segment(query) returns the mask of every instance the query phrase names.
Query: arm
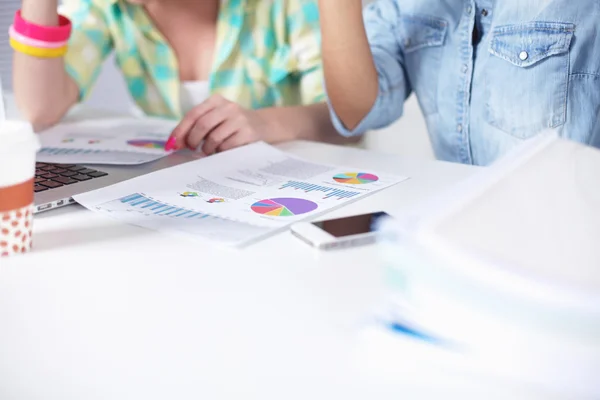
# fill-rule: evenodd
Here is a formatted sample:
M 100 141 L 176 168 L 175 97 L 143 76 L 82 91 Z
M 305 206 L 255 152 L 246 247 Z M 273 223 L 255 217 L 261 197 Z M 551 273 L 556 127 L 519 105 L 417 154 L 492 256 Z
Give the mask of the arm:
M 327 84 L 328 94 L 332 107 L 346 127 L 353 130 L 374 105 L 378 91 L 378 79 L 363 22 L 361 0 L 320 0 L 319 5 L 321 17 L 321 24 L 323 35 L 322 46 L 325 80 Z
M 362 4 L 361 0 L 319 0 L 323 40 L 322 44 L 325 78 L 334 122 L 339 131 L 345 135 L 361 134 L 367 130 L 387 126 L 401 116 L 403 109 L 403 103 L 410 93 L 410 88 L 405 75 L 403 53 L 398 39 L 400 14 L 397 0 L 381 0 L 369 6 L 363 14 Z
M 75 83 L 66 72 L 63 58 L 47 59 L 36 58 L 31 56 L 15 52 L 13 69 L 15 98 L 24 116 L 37 128 L 45 127 L 56 123 L 78 99 L 78 90 Z M 24 19 L 39 25 L 54 26 L 58 25 L 57 0 L 24 0 L 22 6 L 22 15 Z
M 101 12 L 92 0 L 64 0 L 61 11 L 72 20 L 72 32 L 67 53 L 64 57 L 53 59 L 41 59 L 14 52 L 14 82 L 15 96 L 22 112 L 37 130 L 48 127 L 58 122 L 74 104 L 83 99 L 89 92 L 101 68 L 103 61 L 112 49 L 112 43 L 108 29 Z M 23 0 L 22 15 L 27 20 L 40 25 L 56 25 L 58 21 L 57 0 Z
M 187 114 L 173 131 L 165 147 L 167 151 L 186 147 L 195 150 L 201 146 L 204 153 L 208 155 L 221 151 L 227 150 L 261 140 L 271 143 L 275 143 L 293 140 L 316 140 L 340 143 L 353 141 L 339 136 L 332 126 L 327 104 L 323 103 L 304 106 L 274 107 L 256 110 L 248 110 L 218 95 L 214 95 L 204 102 L 197 106 Z
M 276 107 L 263 109 L 255 111 L 271 126 L 264 140 L 270 143 L 275 143 L 293 140 L 301 140 L 320 141 L 339 144 L 352 142 L 356 142 L 356 140 L 346 138 L 338 134 L 331 121 L 328 107 L 326 103 L 319 103 L 304 106 Z
M 273 126 L 270 132 L 277 133 L 274 137 L 267 137 L 266 140 L 270 143 L 293 140 L 309 140 L 342 143 L 350 141 L 339 135 L 333 125 L 328 110 L 323 79 L 323 66 L 320 47 L 321 35 L 318 19 L 319 10 L 316 1 L 310 1 L 299 2 L 287 2 L 287 16 L 289 29 L 288 38 L 291 51 L 295 60 L 295 73 L 298 77 L 300 94 L 302 105 L 297 106 L 269 108 L 256 111 Z

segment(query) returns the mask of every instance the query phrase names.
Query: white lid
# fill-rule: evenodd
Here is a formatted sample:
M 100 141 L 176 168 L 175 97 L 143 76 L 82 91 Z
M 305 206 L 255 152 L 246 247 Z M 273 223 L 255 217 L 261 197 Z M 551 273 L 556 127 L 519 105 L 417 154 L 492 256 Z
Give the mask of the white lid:
M 181 106 L 183 113 L 186 113 L 209 98 L 210 94 L 210 85 L 208 81 L 185 81 L 181 83 L 180 99 L 181 101 Z
M 39 140 L 32 127 L 29 123 L 23 121 L 8 120 L 4 121 L 0 121 L 0 152 L 9 152 L 14 150 L 17 145 L 20 149 L 23 146 L 31 146 L 32 151 L 38 151 L 40 147 Z

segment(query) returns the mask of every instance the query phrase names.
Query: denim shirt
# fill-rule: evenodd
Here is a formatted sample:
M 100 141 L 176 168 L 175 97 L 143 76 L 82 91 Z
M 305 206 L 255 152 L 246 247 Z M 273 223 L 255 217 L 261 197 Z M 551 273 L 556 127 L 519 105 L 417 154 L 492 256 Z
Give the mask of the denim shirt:
M 518 143 L 549 129 L 555 129 L 561 136 L 600 148 L 600 0 L 379 0 L 367 7 L 364 17 L 369 40 L 379 78 L 379 94 L 373 108 L 354 131 L 347 130 L 332 110 L 332 116 L 337 129 L 344 135 L 358 135 L 368 130 L 385 127 L 402 116 L 404 100 L 414 91 L 424 115 L 435 154 L 441 160 L 486 166 Z

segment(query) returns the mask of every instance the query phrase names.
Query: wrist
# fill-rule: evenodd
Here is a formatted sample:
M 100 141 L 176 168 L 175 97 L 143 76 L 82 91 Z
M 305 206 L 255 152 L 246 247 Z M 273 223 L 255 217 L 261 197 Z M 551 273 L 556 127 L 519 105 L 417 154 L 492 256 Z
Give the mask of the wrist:
M 57 26 L 59 21 L 58 16 L 58 0 L 24 0 L 22 3 L 21 14 L 24 19 L 32 23 L 45 26 Z
M 294 140 L 297 139 L 298 134 L 294 128 L 293 124 L 287 123 L 284 121 L 285 117 L 285 110 L 281 107 L 271 107 L 253 111 L 257 113 L 264 122 L 265 131 L 263 138 L 265 142 L 274 143 Z

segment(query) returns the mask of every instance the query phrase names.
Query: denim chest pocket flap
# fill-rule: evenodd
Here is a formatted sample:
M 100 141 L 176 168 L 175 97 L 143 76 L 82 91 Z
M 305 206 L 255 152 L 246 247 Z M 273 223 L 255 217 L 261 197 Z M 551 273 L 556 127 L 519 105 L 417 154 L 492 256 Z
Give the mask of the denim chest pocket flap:
M 511 63 L 516 66 L 525 68 L 532 66 L 549 57 L 566 53 L 569 51 L 575 28 L 574 24 L 567 23 L 547 22 L 534 22 L 525 24 L 499 26 L 494 29 L 489 51 L 492 54 Z
M 405 52 L 409 53 L 423 48 L 443 45 L 447 31 L 447 22 L 441 19 L 432 16 L 422 15 L 406 15 L 402 17 L 403 42 L 401 44 Z
M 570 23 L 537 21 L 524 24 L 499 26 L 493 29 L 489 47 L 490 59 L 486 64 L 484 75 L 485 82 L 484 89 L 486 105 L 485 114 L 488 123 L 518 139 L 526 139 L 534 136 L 544 129 L 557 128 L 566 122 L 566 112 L 569 68 L 570 48 L 576 26 Z

